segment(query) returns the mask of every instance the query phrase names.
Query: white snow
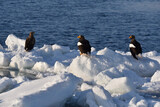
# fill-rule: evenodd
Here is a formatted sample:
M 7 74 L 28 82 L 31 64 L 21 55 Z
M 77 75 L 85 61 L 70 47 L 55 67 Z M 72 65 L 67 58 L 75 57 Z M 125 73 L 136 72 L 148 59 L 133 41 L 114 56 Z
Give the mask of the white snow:
M 137 60 L 132 57 L 130 52 L 113 51 L 106 47 L 104 49 L 96 51 L 96 49 L 92 46 L 91 56 L 79 56 L 79 50 L 72 50 L 68 47 L 62 46 L 56 44 L 52 45 L 45 45 L 40 48 L 36 47 L 30 52 L 25 52 L 24 47 L 25 40 L 16 37 L 16 36 L 12 34 L 7 37 L 5 42 L 8 48 L 3 48 L 0 44 L 0 73 L 3 77 L 0 77 L 0 107 L 37 107 L 52 106 L 56 107 L 65 106 L 66 104 L 70 104 L 67 106 L 100 107 L 144 107 L 158 107 L 160 104 L 159 96 L 160 97 L 160 53 L 153 51 L 147 52 L 142 54 L 143 57 Z M 9 77 L 4 77 L 6 73 Z M 149 95 L 149 99 L 145 97 Z M 10 78 L 11 75 L 14 78 Z

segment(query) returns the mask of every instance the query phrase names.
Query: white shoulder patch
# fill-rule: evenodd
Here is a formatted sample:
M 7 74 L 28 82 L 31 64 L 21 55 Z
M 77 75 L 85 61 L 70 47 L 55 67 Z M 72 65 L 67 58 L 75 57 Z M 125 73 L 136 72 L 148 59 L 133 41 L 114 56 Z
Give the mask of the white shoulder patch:
M 133 44 L 129 44 L 129 47 L 132 48 L 136 48 Z
M 79 42 L 78 41 L 77 46 L 81 46 L 82 44 L 83 43 Z

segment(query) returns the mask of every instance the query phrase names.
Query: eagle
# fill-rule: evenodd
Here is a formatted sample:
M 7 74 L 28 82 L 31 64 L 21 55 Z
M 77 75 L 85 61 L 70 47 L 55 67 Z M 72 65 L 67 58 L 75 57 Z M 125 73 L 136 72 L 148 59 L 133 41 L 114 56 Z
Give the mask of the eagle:
M 137 41 L 136 40 L 134 35 L 132 35 L 128 37 L 132 40 L 131 41 L 129 45 L 130 51 L 133 57 L 138 60 L 138 56 L 141 57 L 142 57 L 142 49 L 140 43 Z
M 27 51 L 31 51 L 34 47 L 35 43 L 34 33 L 36 32 L 30 32 L 29 36 L 26 38 L 25 44 L 25 48 L 23 48 Z
M 80 35 L 76 38 L 79 38 L 79 40 L 77 44 L 78 48 L 80 52 L 80 55 L 85 54 L 90 55 L 91 51 L 91 47 L 89 41 L 85 39 L 86 38 L 82 35 Z

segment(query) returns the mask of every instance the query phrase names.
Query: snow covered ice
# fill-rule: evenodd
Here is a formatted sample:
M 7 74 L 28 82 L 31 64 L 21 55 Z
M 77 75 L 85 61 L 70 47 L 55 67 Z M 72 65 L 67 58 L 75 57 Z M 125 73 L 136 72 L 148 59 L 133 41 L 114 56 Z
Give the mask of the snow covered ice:
M 83 56 L 79 56 L 79 50 L 72 50 L 68 47 L 62 46 L 56 44 L 52 45 L 48 45 L 44 44 L 44 46 L 40 48 L 36 47 L 30 52 L 26 52 L 24 49 L 25 40 L 16 37 L 16 36 L 12 34 L 8 36 L 5 42 L 8 48 L 3 48 L 0 44 L 0 107 L 46 107 L 50 106 L 55 107 L 68 107 L 72 106 L 89 107 L 87 106 L 94 107 L 158 107 L 160 104 L 159 96 L 160 98 L 160 78 L 159 80 L 160 72 L 160 54 L 155 51 L 148 52 L 143 54 L 143 58 L 137 60 L 133 58 L 129 52 L 114 51 L 106 47 L 102 50 L 96 51 L 94 47 L 92 47 L 92 52 L 90 57 Z

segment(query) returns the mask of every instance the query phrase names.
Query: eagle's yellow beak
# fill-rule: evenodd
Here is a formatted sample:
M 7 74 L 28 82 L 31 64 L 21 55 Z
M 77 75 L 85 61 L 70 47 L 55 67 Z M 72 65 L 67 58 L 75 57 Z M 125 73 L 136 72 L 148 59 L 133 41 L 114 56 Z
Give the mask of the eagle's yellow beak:
M 79 38 L 81 38 L 81 36 L 76 37 Z

